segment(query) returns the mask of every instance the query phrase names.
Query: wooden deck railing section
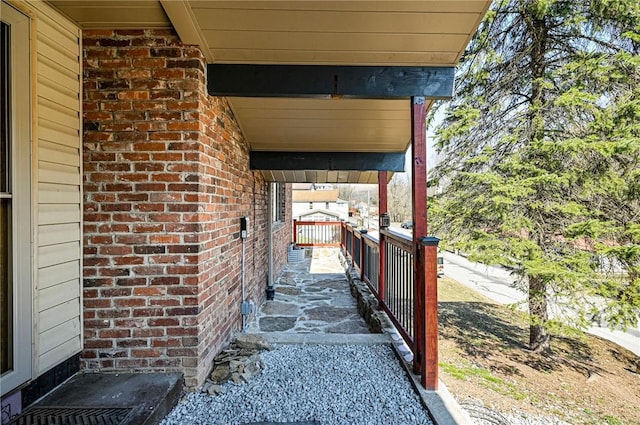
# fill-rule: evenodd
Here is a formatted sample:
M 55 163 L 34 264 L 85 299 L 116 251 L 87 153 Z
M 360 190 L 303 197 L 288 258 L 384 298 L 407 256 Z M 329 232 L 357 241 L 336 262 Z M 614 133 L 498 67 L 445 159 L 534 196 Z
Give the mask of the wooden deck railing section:
M 360 275 L 360 279 L 367 284 L 379 302 L 380 307 L 385 311 L 414 355 L 414 370 L 423 375 L 422 381 L 426 388 L 433 389 L 437 388 L 437 293 L 432 293 L 433 288 L 437 287 L 436 276 L 437 238 L 424 238 L 416 245 L 412 237 L 386 229 L 380 229 L 379 239 L 345 222 L 312 222 L 294 221 L 294 241 L 300 246 L 327 246 L 340 247 Z M 416 288 L 415 276 L 422 276 L 425 283 L 424 288 Z M 384 253 L 384 263 L 380 265 L 381 249 Z M 417 265 L 415 259 L 417 255 L 422 259 L 422 263 Z M 422 332 L 422 338 L 417 338 L 418 332 Z M 426 322 L 431 322 L 432 326 L 425 326 Z
M 294 221 L 294 241 L 300 246 L 328 246 L 341 247 L 346 256 L 351 260 L 354 267 L 359 271 L 361 280 L 367 284 L 395 325 L 409 347 L 413 350 L 414 340 L 414 304 L 413 271 L 414 265 L 413 258 L 414 254 L 412 241 L 410 237 L 390 230 L 382 230 L 386 250 L 384 287 L 380 287 L 379 240 L 368 234 L 366 230 L 359 230 L 355 227 L 345 222 L 326 222 Z

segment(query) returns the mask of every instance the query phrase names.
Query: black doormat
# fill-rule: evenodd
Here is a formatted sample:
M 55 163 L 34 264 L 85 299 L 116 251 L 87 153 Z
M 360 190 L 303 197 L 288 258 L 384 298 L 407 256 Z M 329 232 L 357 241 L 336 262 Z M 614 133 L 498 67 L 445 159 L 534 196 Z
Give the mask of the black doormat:
M 34 407 L 26 410 L 8 424 L 11 425 L 125 425 L 129 419 L 132 408 L 103 408 L 81 407 Z

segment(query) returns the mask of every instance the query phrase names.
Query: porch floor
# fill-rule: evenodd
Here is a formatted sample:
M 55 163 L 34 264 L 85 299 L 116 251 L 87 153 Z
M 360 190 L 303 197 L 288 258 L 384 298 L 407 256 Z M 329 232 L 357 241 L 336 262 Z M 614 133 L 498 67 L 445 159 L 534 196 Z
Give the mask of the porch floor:
M 275 283 L 275 297 L 262 305 L 256 315 L 255 319 L 248 323 L 246 333 L 279 333 L 308 335 L 306 339 L 341 340 L 340 335 L 354 335 L 353 340 L 362 339 L 355 336 L 370 334 L 365 322 L 358 312 L 356 302 L 351 294 L 344 267 L 340 263 L 338 248 L 315 248 L 307 250 L 305 260 L 287 264 L 283 272 Z M 294 335 L 280 335 L 283 338 L 291 340 Z M 276 335 L 266 336 L 272 340 Z M 327 334 L 323 338 L 320 334 Z

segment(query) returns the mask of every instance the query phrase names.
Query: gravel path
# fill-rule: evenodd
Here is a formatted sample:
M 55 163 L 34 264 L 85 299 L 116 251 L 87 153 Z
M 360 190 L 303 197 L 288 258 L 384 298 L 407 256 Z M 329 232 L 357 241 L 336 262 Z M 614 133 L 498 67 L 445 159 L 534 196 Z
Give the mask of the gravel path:
M 317 421 L 323 425 L 336 424 L 382 424 L 386 425 L 417 424 L 432 424 L 390 347 L 383 345 L 338 346 L 308 345 L 280 345 L 270 352 L 262 352 L 263 372 L 248 383 L 240 385 L 224 384 L 224 393 L 216 397 L 201 393 L 189 393 L 165 419 L 161 425 L 224 424 L 245 424 L 264 421 L 280 422 Z

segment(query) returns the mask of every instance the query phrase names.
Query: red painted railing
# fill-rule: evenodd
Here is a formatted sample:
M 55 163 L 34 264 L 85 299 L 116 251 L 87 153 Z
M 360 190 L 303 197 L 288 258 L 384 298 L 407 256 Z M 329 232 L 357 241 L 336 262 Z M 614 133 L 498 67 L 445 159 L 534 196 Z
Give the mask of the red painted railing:
M 413 261 L 414 251 L 411 237 L 403 234 L 387 230 L 380 231 L 384 238 L 386 252 L 385 261 L 384 286 L 380 289 L 380 249 L 379 240 L 347 223 L 343 223 L 341 246 L 346 256 L 351 259 L 353 265 L 360 273 L 361 280 L 367 284 L 380 303 L 381 308 L 385 310 L 403 338 L 409 347 L 414 350 L 414 265 Z
M 300 221 L 294 220 L 293 229 L 293 235 L 294 241 L 297 245 L 302 246 L 340 247 L 342 227 L 342 222 L 336 221 L 319 222 L 317 221 Z
M 360 279 L 367 284 L 378 300 L 380 308 L 386 312 L 402 337 L 414 354 L 414 361 L 421 351 L 416 332 L 424 331 L 424 325 L 420 326 L 426 320 L 436 321 L 432 316 L 437 314 L 437 304 L 428 306 L 428 313 L 423 310 L 427 301 L 432 304 L 437 302 L 437 294 L 424 295 L 424 288 L 416 288 L 415 276 L 421 273 L 427 279 L 436 276 L 436 254 L 437 246 L 427 246 L 426 239 L 421 241 L 416 245 L 410 236 L 387 229 L 380 230 L 379 240 L 366 232 L 344 222 L 297 222 L 293 225 L 298 245 L 331 246 L 340 246 L 343 252 L 360 275 Z M 431 376 L 428 386 L 433 389 L 438 376 Z M 437 367 L 437 362 L 420 373 L 426 373 Z M 327 236 L 327 228 L 332 229 L 330 233 L 331 237 L 336 236 L 335 241 Z M 428 356 L 425 361 L 432 363 L 436 360 Z M 437 332 L 434 340 L 429 343 L 437 345 Z M 416 258 L 422 259 L 422 264 L 416 264 Z M 427 249 L 433 250 L 427 258 Z M 417 270 L 420 266 L 430 268 Z M 423 299 L 419 298 L 416 294 L 422 294 Z M 385 262 L 380 265 L 381 257 Z M 381 249 L 385 254 L 380 256 Z

